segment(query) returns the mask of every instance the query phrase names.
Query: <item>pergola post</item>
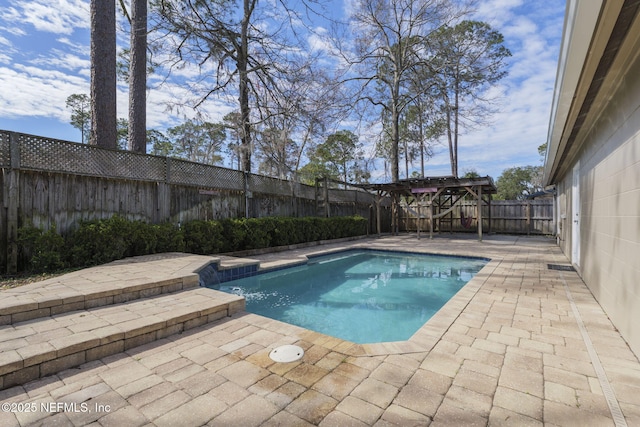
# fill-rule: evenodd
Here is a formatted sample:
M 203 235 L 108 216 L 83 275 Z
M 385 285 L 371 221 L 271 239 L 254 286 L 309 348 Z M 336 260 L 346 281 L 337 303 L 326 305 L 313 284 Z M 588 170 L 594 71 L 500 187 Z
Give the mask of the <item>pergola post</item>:
M 433 211 L 433 200 L 434 198 L 432 193 L 428 193 L 429 195 L 429 200 L 428 204 L 429 214 L 430 230 L 430 234 L 429 239 L 433 239 Z
M 399 233 L 399 199 L 398 194 L 395 190 L 392 194 L 392 235 L 397 236 Z
M 376 225 L 378 237 L 382 236 L 381 235 L 381 201 L 382 195 L 380 191 L 377 192 L 376 203 Z
M 417 214 L 418 212 L 417 219 L 417 237 L 418 241 L 420 239 L 420 235 L 421 227 L 420 228 L 421 222 L 421 209 L 422 195 L 416 195 L 415 198 L 417 202 Z
M 478 241 L 482 242 L 483 221 L 482 220 L 482 187 L 480 184 L 477 188 L 477 200 L 478 220 L 477 218 L 478 226 Z

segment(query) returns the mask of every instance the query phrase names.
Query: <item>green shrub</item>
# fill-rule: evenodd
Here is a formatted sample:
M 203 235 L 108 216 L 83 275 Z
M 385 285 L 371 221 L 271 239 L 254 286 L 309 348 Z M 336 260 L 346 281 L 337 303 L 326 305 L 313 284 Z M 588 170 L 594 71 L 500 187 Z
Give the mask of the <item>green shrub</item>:
M 299 243 L 305 241 L 302 232 L 302 218 L 280 217 L 267 217 L 258 219 L 261 229 L 268 233 L 269 242 L 269 246 L 273 247 L 282 246 L 286 246 Z
M 110 218 L 79 222 L 78 228 L 64 238 L 56 233 L 55 227 L 46 232 L 34 227 L 24 227 L 19 230 L 20 267 L 35 272 L 50 271 L 67 267 L 81 267 L 105 263 L 126 257 L 163 252 L 183 251 L 200 254 L 210 254 L 264 248 L 272 246 L 284 246 L 306 242 L 340 238 L 366 234 L 367 220 L 359 216 L 327 218 L 310 217 L 300 218 L 278 217 L 239 219 L 227 219 L 219 221 L 189 221 L 181 228 L 169 223 L 149 224 L 142 221 L 129 221 L 115 214 Z
M 223 243 L 222 252 L 230 252 L 243 250 L 247 231 L 244 225 L 244 220 L 240 219 L 225 219 L 220 221 L 223 228 L 222 237 L 223 235 Z
M 280 246 L 287 243 L 282 243 L 283 239 L 280 230 L 281 230 L 280 223 L 282 218 L 278 217 L 267 217 L 263 218 L 260 218 L 259 221 L 260 226 L 263 232 L 267 234 L 266 238 L 270 241 L 270 246 Z M 286 237 L 284 240 L 286 241 Z
M 17 242 L 18 246 L 18 269 L 21 270 L 31 269 L 33 253 L 36 247 L 36 243 L 43 233 L 43 230 L 32 226 L 25 226 L 18 229 L 18 238 Z
M 85 221 L 81 221 L 78 228 L 70 234 L 67 243 L 70 249 L 69 252 L 71 265 L 80 267 L 85 266 L 101 264 L 123 258 L 127 255 L 130 250 L 129 245 L 130 234 L 133 227 L 129 221 L 117 215 L 108 219 L 104 219 Z
M 184 247 L 187 252 L 201 254 L 212 254 L 220 252 L 223 246 L 223 226 L 217 221 L 194 220 L 184 224 L 183 229 L 185 243 Z
M 296 244 L 302 243 L 307 241 L 305 234 L 305 218 L 282 218 L 283 222 L 281 227 L 280 232 L 288 237 L 288 241 L 287 245 Z
M 156 249 L 158 245 L 158 236 L 152 224 L 150 224 L 140 221 L 134 221 L 127 224 L 128 233 L 125 237 L 127 248 L 125 256 L 136 256 L 156 253 Z
M 354 217 L 336 217 L 332 222 L 332 228 L 334 236 L 345 237 L 350 237 L 354 235 L 357 223 Z
M 32 226 L 23 227 L 18 230 L 18 241 L 20 258 L 26 261 L 22 268 L 34 272 L 49 272 L 65 268 L 66 264 L 63 256 L 65 245 L 64 238 L 56 232 L 55 223 L 48 231 L 44 232 L 42 230 Z
M 183 230 L 175 225 L 170 223 L 153 224 L 152 226 L 157 237 L 156 238 L 157 245 L 155 249 L 155 253 L 172 252 L 181 252 L 185 251 L 185 239 Z
M 265 225 L 270 223 L 273 224 L 268 218 L 263 218 L 259 219 L 255 218 L 249 218 L 242 221 L 246 231 L 243 249 L 257 249 L 270 247 L 271 237 L 269 232 L 266 228 Z
M 323 218 L 315 217 L 305 217 L 296 222 L 298 228 L 301 235 L 301 240 L 305 242 L 309 242 L 322 240 L 327 238 L 326 227 L 325 228 L 326 223 Z

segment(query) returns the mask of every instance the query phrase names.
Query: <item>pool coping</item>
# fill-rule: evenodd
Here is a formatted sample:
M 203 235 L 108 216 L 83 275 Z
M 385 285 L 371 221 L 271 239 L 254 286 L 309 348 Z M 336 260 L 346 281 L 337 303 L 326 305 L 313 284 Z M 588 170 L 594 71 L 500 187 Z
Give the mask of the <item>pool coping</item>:
M 490 275 L 431 351 L 371 356 L 363 352 L 354 357 L 339 351 L 351 344 L 242 311 L 225 318 L 33 381 L 0 392 L 0 401 L 16 406 L 56 402 L 85 402 L 103 408 L 87 412 L 63 412 L 46 409 L 30 413 L 0 412 L 1 425 L 22 426 L 39 424 L 108 425 L 305 425 L 462 425 L 565 425 L 568 420 L 581 425 L 613 425 L 616 415 L 611 412 L 580 329 L 582 323 L 628 424 L 640 425 L 639 387 L 640 363 L 577 273 L 548 270 L 547 263 L 565 264 L 569 262 L 552 239 L 487 235 L 481 244 L 469 235 L 445 235 L 419 241 L 413 236 L 403 235 L 365 242 L 367 246 L 411 250 L 418 247 L 429 253 L 486 254 L 492 258 L 496 269 L 483 271 Z M 188 274 L 201 265 L 202 258 L 193 255 L 156 264 L 137 263 L 135 270 L 151 279 L 173 271 Z M 306 351 L 302 360 L 290 363 L 273 362 L 268 356 L 272 349 L 283 344 L 299 345 Z M 308 249 L 259 256 L 264 267 L 286 260 L 301 259 Z M 108 287 L 106 270 L 87 278 L 86 282 Z M 132 279 L 132 275 L 116 269 L 118 283 Z M 65 275 L 56 280 L 62 283 L 77 277 Z M 221 256 L 223 264 L 230 265 L 235 261 Z M 576 307 L 583 322 L 576 323 Z M 439 322 L 433 327 L 448 328 Z
M 258 274 L 306 264 L 311 258 L 353 250 L 381 251 L 421 255 L 449 256 L 487 260 L 487 264 L 479 271 L 451 298 L 407 340 L 360 344 L 284 322 L 276 319 L 272 319 L 255 313 L 245 312 L 268 320 L 268 329 L 275 331 L 282 327 L 295 328 L 304 339 L 322 347 L 343 353 L 349 356 L 381 356 L 398 354 L 430 352 L 464 310 L 499 264 L 501 260 L 490 257 L 456 253 L 445 251 L 424 251 L 413 249 L 409 250 L 376 248 L 358 241 L 347 242 L 339 247 L 329 248 L 312 252 L 287 260 L 280 260 L 273 262 L 252 259 L 247 262 L 258 262 Z

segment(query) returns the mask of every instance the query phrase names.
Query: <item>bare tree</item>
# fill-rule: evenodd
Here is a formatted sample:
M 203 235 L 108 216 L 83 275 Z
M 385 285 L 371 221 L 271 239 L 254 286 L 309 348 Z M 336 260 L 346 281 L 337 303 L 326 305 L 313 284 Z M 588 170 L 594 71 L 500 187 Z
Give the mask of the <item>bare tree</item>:
M 450 0 L 357 0 L 350 21 L 355 34 L 355 50 L 351 52 L 342 51 L 348 63 L 354 67 L 359 80 L 363 83 L 360 97 L 381 108 L 388 119 L 390 134 L 390 145 L 391 177 L 394 182 L 399 181 L 399 168 L 400 118 L 403 111 L 412 101 L 414 96 L 407 91 L 408 82 L 415 68 L 426 63 L 426 59 L 423 53 L 423 40 L 442 25 L 458 17 L 461 12 Z
M 289 136 L 288 129 L 284 126 L 268 127 L 256 135 L 256 141 L 259 148 L 258 152 L 261 159 L 259 167 L 259 172 L 282 179 L 288 178 L 293 170 L 299 149 L 297 145 Z
M 261 8 L 258 0 L 242 0 L 240 13 L 236 13 L 235 2 L 227 0 L 158 0 L 159 25 L 167 35 L 163 40 L 164 44 L 173 50 L 176 59 L 171 66 L 178 67 L 193 64 L 201 68 L 200 80 L 192 83 L 191 89 L 202 94 L 194 106 L 198 107 L 213 94 L 221 92 L 237 96 L 241 124 L 240 135 L 240 151 L 242 170 L 251 171 L 253 146 L 252 133 L 256 123 L 260 120 L 253 110 L 260 108 L 261 99 L 255 94 L 261 91 L 276 93 L 280 90 L 279 83 L 285 75 L 296 73 L 297 62 L 291 60 L 292 56 L 300 57 L 307 53 L 299 45 L 299 41 L 290 37 L 295 31 L 284 31 L 292 28 L 300 18 L 282 2 L 266 3 Z
M 90 144 L 106 148 L 117 148 L 116 111 L 116 41 L 115 0 L 91 0 L 90 7 L 91 35 L 90 49 L 91 63 L 91 82 L 90 93 L 92 116 Z
M 227 145 L 227 151 L 230 156 L 230 166 L 234 168 L 234 159 L 237 163 L 237 169 L 241 171 L 241 160 L 240 149 L 241 145 L 240 136 L 242 132 L 242 127 L 241 116 L 239 112 L 235 111 L 230 113 L 229 113 L 223 117 L 223 122 L 227 130 L 229 131 L 228 136 L 232 139 Z
M 312 70 L 308 63 L 298 67 L 298 72 L 284 76 L 278 83 L 279 91 L 263 91 L 257 94 L 261 100 L 259 111 L 261 127 L 266 125 L 266 131 L 261 131 L 261 137 L 257 139 L 257 148 L 263 160 L 270 164 L 268 170 L 275 170 L 277 176 L 282 177 L 286 175 L 295 178 L 302 162 L 304 153 L 321 142 L 330 123 L 337 121 L 336 98 L 340 93 L 334 90 L 333 81 L 324 72 Z
M 313 151 L 317 145 L 323 141 L 328 132 L 335 131 L 332 127 L 339 126 L 342 119 L 349 113 L 342 107 L 344 95 L 343 91 L 339 90 L 338 84 L 333 77 L 323 70 L 310 71 L 312 75 L 299 74 L 291 83 L 293 89 L 291 93 L 296 98 L 294 111 L 296 135 L 299 142 L 299 148 L 294 171 L 297 172 L 301 167 L 302 157 L 308 150 Z

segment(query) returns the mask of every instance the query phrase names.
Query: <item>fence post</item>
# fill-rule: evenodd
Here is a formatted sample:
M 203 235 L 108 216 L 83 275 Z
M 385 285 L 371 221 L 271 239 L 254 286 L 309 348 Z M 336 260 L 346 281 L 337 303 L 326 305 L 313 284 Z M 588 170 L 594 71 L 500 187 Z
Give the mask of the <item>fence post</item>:
M 492 232 L 492 207 L 491 203 L 492 199 L 492 195 L 490 192 L 488 195 L 488 229 L 487 231 L 490 235 Z
M 156 189 L 157 204 L 156 209 L 156 221 L 157 223 L 168 221 L 171 219 L 171 196 L 170 198 L 171 188 L 170 184 L 171 180 L 171 158 L 165 156 L 165 167 L 164 180 L 161 182 L 157 182 Z
M 7 209 L 7 274 L 14 274 L 17 272 L 18 257 L 18 217 L 20 193 L 19 184 L 19 171 L 21 163 L 20 154 L 20 148 L 17 134 L 10 131 L 10 155 L 11 161 L 8 176 L 8 196 L 5 202 Z
M 325 175 L 324 180 L 324 190 L 325 208 L 324 217 L 329 219 L 330 215 L 330 207 L 329 194 L 328 179 Z
M 353 211 L 353 215 L 356 215 L 357 213 L 357 191 L 354 191 L 354 198 Z
M 296 188 L 296 184 L 294 176 L 292 174 L 291 181 L 289 181 L 291 189 L 291 212 L 293 217 L 297 217 L 297 209 Z
M 531 232 L 531 201 L 527 199 L 525 207 L 526 215 L 526 220 L 527 236 L 529 236 Z
M 244 199 L 244 214 L 245 218 L 249 218 L 249 200 L 251 197 L 249 186 L 249 180 L 250 176 L 249 172 L 245 171 L 244 170 L 243 177 Z

